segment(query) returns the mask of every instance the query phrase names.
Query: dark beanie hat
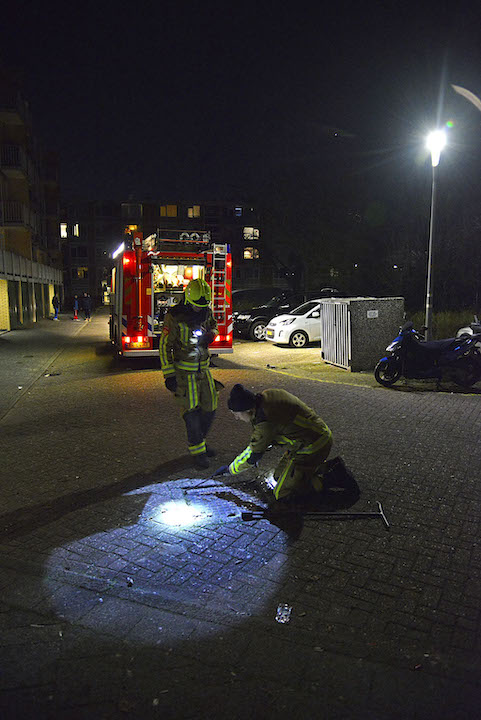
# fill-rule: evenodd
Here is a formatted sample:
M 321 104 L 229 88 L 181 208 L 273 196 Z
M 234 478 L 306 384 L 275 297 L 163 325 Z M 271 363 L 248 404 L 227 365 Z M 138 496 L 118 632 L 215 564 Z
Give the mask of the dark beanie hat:
M 242 384 L 236 384 L 232 389 L 228 401 L 228 408 L 235 412 L 242 412 L 250 409 L 255 406 L 255 399 L 256 397 L 254 393 L 248 390 Z

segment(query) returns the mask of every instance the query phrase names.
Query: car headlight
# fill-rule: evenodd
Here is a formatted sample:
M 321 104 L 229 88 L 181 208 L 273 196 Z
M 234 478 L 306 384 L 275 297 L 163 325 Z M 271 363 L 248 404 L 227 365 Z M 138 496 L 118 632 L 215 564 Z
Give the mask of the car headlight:
M 293 318 L 290 318 L 280 321 L 280 324 L 283 325 L 287 325 L 291 324 L 296 320 Z

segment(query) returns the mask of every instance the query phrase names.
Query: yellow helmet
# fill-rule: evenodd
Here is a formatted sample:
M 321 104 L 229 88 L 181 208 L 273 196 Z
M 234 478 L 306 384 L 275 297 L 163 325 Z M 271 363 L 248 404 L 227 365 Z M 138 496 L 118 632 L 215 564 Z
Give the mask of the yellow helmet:
M 211 299 L 211 289 L 207 282 L 203 279 L 195 279 L 189 282 L 185 289 L 185 301 L 197 307 L 205 307 L 209 306 Z

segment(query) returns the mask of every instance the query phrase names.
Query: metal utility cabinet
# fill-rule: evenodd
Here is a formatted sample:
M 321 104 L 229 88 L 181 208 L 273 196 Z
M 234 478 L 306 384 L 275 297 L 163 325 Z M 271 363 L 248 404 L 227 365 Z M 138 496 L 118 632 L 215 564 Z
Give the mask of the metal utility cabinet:
M 364 370 L 373 370 L 378 361 L 385 353 L 386 346 L 394 339 L 403 323 L 404 311 L 404 298 L 400 297 L 376 298 L 372 297 L 355 297 L 357 298 L 321 299 L 321 333 L 322 357 L 324 361 L 356 372 Z

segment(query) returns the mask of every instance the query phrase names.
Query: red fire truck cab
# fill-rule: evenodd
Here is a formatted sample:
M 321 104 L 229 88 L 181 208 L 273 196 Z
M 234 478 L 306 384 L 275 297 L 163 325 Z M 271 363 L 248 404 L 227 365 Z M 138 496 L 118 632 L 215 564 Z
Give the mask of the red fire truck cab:
M 232 352 L 233 331 L 232 314 L 232 262 L 229 245 L 211 243 L 210 233 L 202 231 L 159 231 L 144 239 L 142 233 L 136 230 L 126 235 L 124 243 L 113 253 L 114 265 L 112 273 L 110 305 L 110 338 L 116 352 L 123 357 L 153 356 L 158 354 L 159 340 L 164 316 L 170 307 L 180 301 L 185 287 L 191 279 L 204 278 L 212 289 L 212 309 L 218 325 L 218 334 L 210 347 L 211 351 L 218 354 Z

